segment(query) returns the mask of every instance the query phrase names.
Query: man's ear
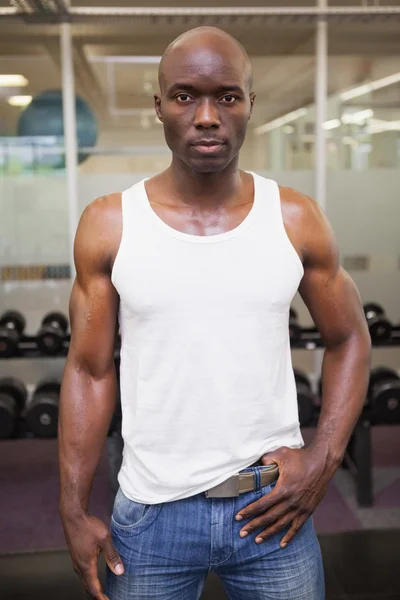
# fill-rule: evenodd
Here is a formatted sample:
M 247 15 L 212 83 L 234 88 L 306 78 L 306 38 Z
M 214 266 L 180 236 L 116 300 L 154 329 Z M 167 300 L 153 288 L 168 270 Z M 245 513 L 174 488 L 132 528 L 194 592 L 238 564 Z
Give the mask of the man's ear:
M 253 92 L 251 92 L 249 97 L 250 99 L 250 107 L 249 117 L 249 121 L 252 115 L 253 108 L 255 99 L 256 98 L 256 94 Z
M 162 123 L 163 121 L 163 119 L 161 107 L 161 94 L 159 93 L 158 93 L 154 94 L 155 110 L 158 118 Z

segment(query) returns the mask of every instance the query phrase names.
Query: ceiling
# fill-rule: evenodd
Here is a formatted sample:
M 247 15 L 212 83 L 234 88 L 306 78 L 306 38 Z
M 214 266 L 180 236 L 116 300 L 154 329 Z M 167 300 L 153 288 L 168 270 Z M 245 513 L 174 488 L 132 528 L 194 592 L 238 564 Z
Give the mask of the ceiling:
M 118 63 L 108 66 L 109 57 L 160 56 L 166 47 L 177 35 L 199 24 L 216 24 L 236 37 L 248 50 L 254 69 L 254 88 L 257 94 L 256 108 L 253 119 L 254 126 L 258 125 L 313 101 L 315 80 L 315 22 L 309 19 L 217 18 L 203 17 L 150 19 L 139 18 L 109 19 L 93 17 L 90 21 L 72 22 L 73 56 L 77 92 L 89 101 L 105 129 L 141 126 L 141 117 L 134 113 L 139 109 L 152 109 L 153 95 L 157 88 L 157 64 Z M 400 70 L 400 20 L 393 16 L 382 18 L 329 20 L 329 46 L 328 81 L 329 93 L 334 93 L 362 82 L 371 77 L 382 77 Z M 34 95 L 46 89 L 61 88 L 61 79 L 59 43 L 60 27 L 58 23 L 26 23 L 22 17 L 12 19 L 0 16 L 0 74 L 21 73 L 29 80 L 29 85 L 20 92 Z M 20 110 L 7 104 L 5 91 L 0 89 L 0 133 L 13 134 Z M 95 7 L 110 6 L 110 0 L 72 0 L 71 7 Z M 315 2 L 303 0 L 283 0 L 286 7 L 315 6 Z M 277 1 L 251 0 L 251 6 L 279 6 Z M 146 6 L 169 6 L 168 0 L 147 0 Z M 244 4 L 238 1 L 219 0 L 218 6 L 232 7 Z M 118 0 L 118 6 L 141 6 L 141 1 Z M 187 0 L 173 0 L 174 7 L 187 6 Z M 329 6 L 348 6 L 349 2 L 334 0 Z M 215 6 L 215 2 L 209 0 L 199 3 L 202 7 Z M 10 7 L 8 0 L 0 0 L 0 7 Z M 111 116 L 114 109 L 130 113 Z M 400 7 L 400 0 L 389 3 Z
M 251 0 L 251 4 L 245 5 L 242 0 L 218 0 L 218 2 L 211 0 L 202 0 L 189 5 L 186 0 L 174 0 L 172 5 L 168 0 L 149 0 L 145 3 L 141 0 L 118 0 L 114 3 L 109 0 L 61 0 L 56 3 L 58 6 L 83 7 L 107 7 L 111 8 L 120 7 L 185 7 L 226 7 L 231 8 L 248 6 L 255 7 L 267 7 L 274 8 L 291 7 L 295 8 L 310 7 L 317 7 L 318 0 L 285 0 L 281 3 L 276 0 Z M 400 5 L 400 0 L 327 0 L 327 6 L 330 8 L 341 7 L 352 8 L 391 7 Z M 18 6 L 20 0 L 14 0 L 11 2 L 8 0 L 0 0 L 0 7 Z M 24 5 L 30 4 L 32 0 L 25 0 Z

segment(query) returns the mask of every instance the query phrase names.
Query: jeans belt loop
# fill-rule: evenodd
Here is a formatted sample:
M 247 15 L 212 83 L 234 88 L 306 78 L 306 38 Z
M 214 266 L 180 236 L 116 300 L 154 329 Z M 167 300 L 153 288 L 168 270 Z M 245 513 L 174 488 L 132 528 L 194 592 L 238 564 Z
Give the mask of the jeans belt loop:
M 259 492 L 261 488 L 261 482 L 260 471 L 260 467 L 257 466 L 254 471 L 254 490 L 255 492 Z

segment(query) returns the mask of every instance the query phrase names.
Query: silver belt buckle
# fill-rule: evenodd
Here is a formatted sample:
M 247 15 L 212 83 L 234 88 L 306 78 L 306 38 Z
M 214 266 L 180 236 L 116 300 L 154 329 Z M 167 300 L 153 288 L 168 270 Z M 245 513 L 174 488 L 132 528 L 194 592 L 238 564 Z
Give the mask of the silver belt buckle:
M 239 474 L 235 474 L 227 480 L 216 486 L 210 489 L 205 492 L 205 496 L 208 498 L 236 497 L 239 496 Z

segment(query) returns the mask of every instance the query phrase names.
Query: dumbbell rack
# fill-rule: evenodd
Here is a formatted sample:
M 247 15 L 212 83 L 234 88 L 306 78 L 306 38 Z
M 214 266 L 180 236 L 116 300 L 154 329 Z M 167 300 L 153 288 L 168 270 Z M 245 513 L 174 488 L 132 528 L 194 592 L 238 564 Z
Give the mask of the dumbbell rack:
M 355 479 L 356 493 L 357 500 L 360 506 L 371 506 L 373 502 L 371 448 L 371 430 L 372 422 L 369 410 L 365 408 L 362 413 L 352 435 L 343 460 L 343 467 L 348 469 Z M 13 358 L 58 358 L 67 356 L 71 336 L 66 335 L 61 350 L 56 354 L 46 355 L 40 350 L 35 336 L 22 335 L 18 343 L 18 349 Z M 292 349 L 316 350 L 324 348 L 324 344 L 316 327 L 302 328 L 299 336 L 290 342 Z M 120 422 L 109 434 L 109 461 L 112 480 L 115 480 L 119 462 L 116 458 L 116 454 L 112 447 L 121 448 L 119 441 L 120 431 L 119 432 Z M 400 325 L 392 328 L 391 338 L 383 342 L 375 342 L 374 347 L 394 347 L 400 345 Z M 29 437 L 33 437 L 26 429 L 21 419 L 17 427 L 17 434 L 15 439 Z M 120 341 L 119 336 L 116 342 L 114 356 L 116 363 L 119 363 Z M 318 424 L 316 420 L 309 423 L 308 427 L 314 427 Z
M 291 342 L 291 348 L 301 348 L 311 350 L 317 348 L 323 348 L 324 344 L 320 334 L 314 326 L 309 328 L 303 328 L 300 335 L 300 338 Z M 391 339 L 379 342 L 375 341 L 373 344 L 374 347 L 394 347 L 400 345 L 400 325 L 392 327 Z
M 347 469 L 354 478 L 356 490 L 356 496 L 359 506 L 366 507 L 373 505 L 372 455 L 371 428 L 373 424 L 371 412 L 367 405 L 363 410 L 355 427 L 345 452 L 342 464 L 343 468 Z M 299 340 L 291 342 L 291 347 L 296 349 L 303 348 L 309 350 L 321 349 L 325 347 L 318 331 L 315 327 L 311 327 L 302 329 Z M 400 345 L 400 325 L 392 327 L 391 336 L 389 340 L 372 342 L 374 347 L 395 347 Z M 313 421 L 309 426 L 313 427 L 317 426 L 317 421 Z
M 312 350 L 318 348 L 323 348 L 324 344 L 320 334 L 314 326 L 307 328 L 302 328 L 299 338 L 291 341 L 291 345 L 292 349 L 303 349 Z M 50 355 L 46 355 L 39 349 L 36 336 L 22 335 L 18 344 L 18 353 L 13 358 L 23 357 L 26 358 L 45 357 Z M 394 347 L 400 345 L 400 325 L 392 327 L 392 334 L 390 340 L 379 342 L 374 342 L 374 347 Z M 67 355 L 71 336 L 67 334 L 64 339 L 62 350 L 52 356 L 62 357 Z M 120 340 L 118 336 L 116 344 L 115 351 L 119 355 L 120 345 Z

